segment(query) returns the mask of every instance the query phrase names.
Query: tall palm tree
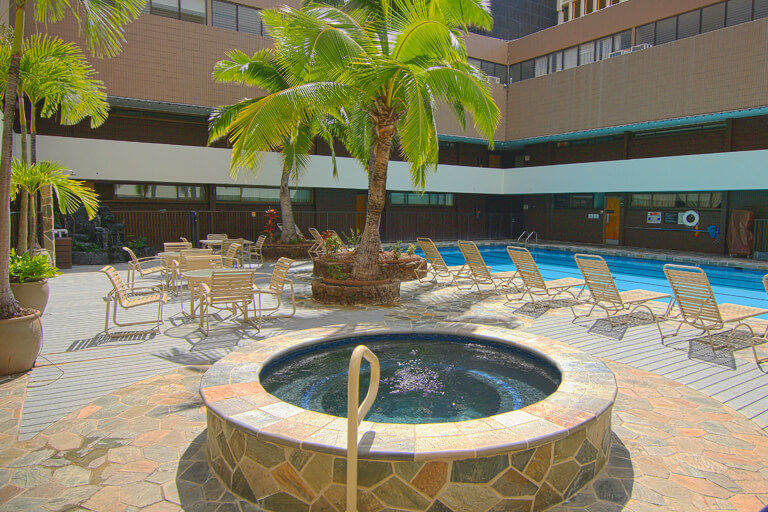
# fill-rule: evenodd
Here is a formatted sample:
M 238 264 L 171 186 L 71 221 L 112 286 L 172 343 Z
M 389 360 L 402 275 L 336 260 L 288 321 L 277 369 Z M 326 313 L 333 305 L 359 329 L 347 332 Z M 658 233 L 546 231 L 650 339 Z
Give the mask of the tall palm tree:
M 263 18 L 270 30 L 283 63 L 296 76 L 306 75 L 309 83 L 299 83 L 275 95 L 269 105 L 251 105 L 241 111 L 232 123 L 232 131 L 241 134 L 240 146 L 234 146 L 234 152 L 267 147 L 288 134 L 297 120 L 305 120 L 322 112 L 348 122 L 347 144 L 358 158 L 368 163 L 369 185 L 365 225 L 352 274 L 353 279 L 377 279 L 380 275 L 378 258 L 381 248 L 379 229 L 381 214 L 385 205 L 388 164 L 393 141 L 410 164 L 413 185 L 423 189 L 428 171 L 437 168 L 438 142 L 435 111 L 438 102 L 446 103 L 464 126 L 466 111 L 473 116 L 475 129 L 492 143 L 500 113 L 491 96 L 487 76 L 467 63 L 467 53 L 461 30 L 471 26 L 490 29 L 492 20 L 486 3 L 481 0 L 339 0 L 326 4 L 314 2 L 304 5 L 299 12 L 288 8 L 265 13 Z
M 234 178 L 241 167 L 258 168 L 261 159 L 260 153 L 251 148 L 244 151 L 240 145 L 241 132 L 232 130 L 232 123 L 243 111 L 256 105 L 269 103 L 274 95 L 290 88 L 292 84 L 299 82 L 302 78 L 291 75 L 290 70 L 281 64 L 281 60 L 272 48 L 256 52 L 252 57 L 238 50 L 227 52 L 228 59 L 217 62 L 213 74 L 214 80 L 221 83 L 236 83 L 258 88 L 265 91 L 265 95 L 246 99 L 234 105 L 224 106 L 215 109 L 209 119 L 209 144 L 228 135 L 236 148 L 231 163 L 231 171 Z M 265 151 L 280 150 L 282 158 L 282 167 L 280 189 L 280 204 L 282 225 L 281 242 L 287 242 L 298 236 L 293 214 L 289 185 L 292 178 L 296 181 L 309 163 L 308 154 L 314 144 L 315 135 L 321 137 L 327 141 L 333 150 L 330 128 L 323 123 L 322 119 L 314 119 L 307 123 L 297 123 L 293 130 L 276 144 L 261 149 Z M 335 174 L 335 155 L 331 155 Z
M 85 209 L 90 220 L 96 215 L 99 204 L 98 195 L 90 188 L 84 185 L 82 181 L 71 179 L 65 167 L 57 162 L 51 162 L 45 161 L 29 165 L 14 158 L 12 165 L 11 196 L 12 201 L 20 191 L 26 191 L 29 196 L 32 208 L 34 208 L 34 199 L 39 191 L 46 186 L 51 187 L 58 201 L 60 211 L 65 214 L 73 213 L 82 205 Z M 36 226 L 31 226 L 33 230 Z
M 20 308 L 11 291 L 9 278 L 10 228 L 10 210 L 12 133 L 16 112 L 16 99 L 22 49 L 22 41 L 28 0 L 16 0 L 11 7 L 14 11 L 14 24 L 13 37 L 3 113 L 3 123 L 0 162 L 0 319 L 14 318 L 20 314 Z M 68 12 L 76 18 L 85 37 L 88 48 L 93 53 L 100 56 L 113 56 L 118 53 L 124 38 L 124 26 L 139 16 L 146 0 L 32 0 L 31 4 L 34 9 L 35 19 L 43 23 L 50 23 L 58 21 Z
M 109 108 L 103 82 L 94 78 L 95 72 L 80 49 L 73 43 L 67 43 L 56 37 L 51 37 L 46 34 L 34 34 L 24 41 L 17 88 L 22 147 L 21 162 L 35 164 L 37 160 L 36 150 L 37 116 L 38 110 L 43 117 L 51 117 L 59 111 L 62 124 L 75 124 L 90 116 L 92 128 L 99 126 L 106 120 Z M 36 226 L 35 209 L 30 208 L 26 190 L 22 189 L 20 197 L 19 231 L 17 248 L 21 253 L 34 247 L 37 242 L 37 229 L 28 229 L 28 225 Z M 11 58 L 11 48 L 9 43 L 0 46 L 0 98 L 4 96 L 7 76 Z M 52 218 L 44 221 L 45 230 L 53 230 Z M 26 102 L 30 108 L 30 115 L 28 120 L 24 106 Z M 27 132 L 30 140 L 27 145 Z

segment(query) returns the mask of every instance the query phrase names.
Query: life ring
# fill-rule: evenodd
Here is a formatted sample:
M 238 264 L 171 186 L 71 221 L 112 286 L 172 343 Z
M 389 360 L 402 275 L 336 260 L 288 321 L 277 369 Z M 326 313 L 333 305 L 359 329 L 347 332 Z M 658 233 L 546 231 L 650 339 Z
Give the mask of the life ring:
M 691 210 L 687 210 L 689 211 L 684 212 L 682 218 L 682 222 L 685 226 L 692 227 L 697 226 L 699 223 L 700 217 L 698 212 Z

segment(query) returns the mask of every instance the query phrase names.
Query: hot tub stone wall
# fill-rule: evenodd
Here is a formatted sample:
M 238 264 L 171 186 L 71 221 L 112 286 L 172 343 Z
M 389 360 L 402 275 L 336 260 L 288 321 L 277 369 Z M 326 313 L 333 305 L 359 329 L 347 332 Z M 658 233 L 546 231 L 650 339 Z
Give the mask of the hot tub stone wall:
M 360 512 L 378 512 L 387 509 L 451 512 L 504 512 L 544 510 L 568 498 L 596 476 L 605 464 L 611 441 L 610 410 L 567 437 L 532 448 L 480 457 L 421 461 L 405 460 L 401 461 L 359 460 L 358 508 Z M 345 505 L 346 461 L 344 457 L 269 442 L 246 432 L 208 411 L 208 456 L 210 466 L 229 488 L 239 496 L 270 512 L 344 512 Z

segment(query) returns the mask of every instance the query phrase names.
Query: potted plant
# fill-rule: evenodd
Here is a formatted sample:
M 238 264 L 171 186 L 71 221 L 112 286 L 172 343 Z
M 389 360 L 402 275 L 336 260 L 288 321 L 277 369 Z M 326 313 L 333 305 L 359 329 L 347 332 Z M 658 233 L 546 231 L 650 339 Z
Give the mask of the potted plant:
M 18 256 L 12 248 L 10 254 L 9 277 L 14 295 L 22 308 L 38 310 L 42 314 L 47 304 L 49 296 L 49 290 L 48 279 L 60 274 L 58 268 L 51 265 L 46 254 L 32 255 L 28 252 Z

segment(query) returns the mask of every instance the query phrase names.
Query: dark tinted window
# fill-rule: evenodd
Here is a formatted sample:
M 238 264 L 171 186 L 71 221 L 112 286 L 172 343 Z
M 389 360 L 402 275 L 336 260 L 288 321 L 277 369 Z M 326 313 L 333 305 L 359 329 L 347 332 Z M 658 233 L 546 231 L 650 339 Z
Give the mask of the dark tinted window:
M 212 7 L 212 22 L 213 26 L 219 27 L 232 30 L 237 30 L 237 12 L 236 14 L 237 6 L 234 4 L 228 3 L 217 0 L 213 0 Z
M 509 80 L 511 83 L 520 81 L 521 79 L 521 64 L 516 64 L 511 66 L 510 66 L 509 70 L 510 74 Z
M 252 8 L 238 5 L 238 31 L 244 32 L 257 35 L 261 35 L 261 19 L 259 10 Z
M 655 44 L 655 23 L 651 23 L 646 25 L 640 26 L 636 28 L 635 41 L 635 45 L 644 44 Z
M 522 63 L 521 66 L 521 79 L 524 80 L 529 79 L 534 77 L 534 60 L 530 60 Z
M 752 16 L 752 0 L 729 0 L 727 3 L 727 7 L 726 26 L 730 26 L 750 21 Z
M 754 19 L 759 19 L 764 17 L 768 17 L 768 0 L 754 0 Z
M 682 14 L 678 16 L 678 39 L 681 39 L 693 36 L 699 34 L 700 24 L 700 10 L 696 10 L 688 13 Z
M 668 19 L 661 20 L 656 23 L 656 33 L 655 44 L 659 45 L 673 41 L 677 39 L 676 29 L 677 31 L 677 17 L 667 18 Z
M 714 30 L 724 28 L 725 16 L 725 3 L 720 3 L 702 9 L 701 28 L 701 32 L 704 33 Z

